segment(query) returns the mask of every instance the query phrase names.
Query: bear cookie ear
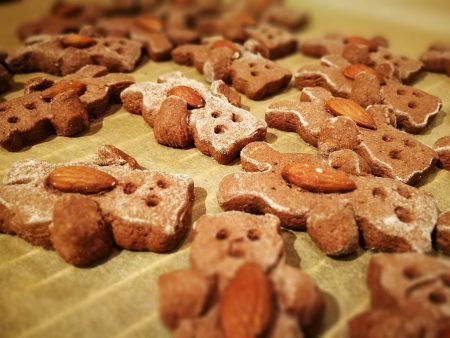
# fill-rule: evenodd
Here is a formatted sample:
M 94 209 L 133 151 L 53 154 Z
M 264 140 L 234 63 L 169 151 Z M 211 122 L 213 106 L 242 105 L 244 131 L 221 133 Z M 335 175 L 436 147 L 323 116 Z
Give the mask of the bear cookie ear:
M 219 184 L 218 201 L 224 210 L 239 210 L 256 213 L 270 213 L 279 217 L 283 226 L 292 229 L 306 229 L 313 240 L 327 255 L 339 256 L 356 252 L 359 246 L 359 236 L 363 238 L 365 248 L 393 252 L 411 251 L 428 252 L 432 250 L 431 236 L 437 221 L 437 213 L 436 202 L 430 194 L 392 179 L 371 176 L 367 174 L 359 176 L 329 167 L 321 157 L 307 154 L 281 153 L 274 150 L 267 143 L 257 142 L 245 146 L 241 154 L 241 162 L 245 172 L 226 175 Z M 335 228 L 338 222 L 342 227 Z M 330 232 L 336 234 L 330 238 Z
M 403 337 L 423 334 L 433 337 L 444 337 L 449 331 L 447 310 L 449 306 L 449 298 L 450 264 L 446 260 L 435 257 L 413 253 L 404 253 L 402 254 L 378 254 L 371 258 L 367 274 L 367 283 L 370 293 L 371 305 L 370 309 L 353 317 L 348 323 L 349 337 L 369 337 L 390 336 Z
M 161 276 L 158 281 L 160 314 L 163 321 L 174 332 L 175 336 L 191 336 L 194 332 L 212 336 L 283 336 L 287 332 L 298 335 L 319 323 L 323 313 L 324 301 L 320 292 L 314 282 L 306 273 L 286 264 L 283 243 L 279 230 L 280 220 L 273 215 L 257 216 L 235 211 L 201 216 L 194 225 L 195 235 L 191 248 L 190 268 L 167 273 Z
M 450 76 L 450 44 L 442 43 L 434 44 L 429 46 L 427 51 L 423 53 L 420 59 L 424 65 L 424 69 L 428 71 L 435 72 L 445 73 Z
M 194 195 L 194 183 L 187 175 L 174 175 L 157 171 L 141 170 L 135 159 L 111 145 L 104 145 L 97 153 L 92 161 L 84 162 L 55 164 L 31 160 L 15 163 L 5 175 L 4 184 L 0 186 L 0 219 L 4 220 L 0 231 L 15 234 L 33 244 L 55 249 L 68 263 L 80 266 L 85 266 L 109 255 L 114 244 L 124 249 L 160 252 L 170 251 L 179 244 L 189 227 Z

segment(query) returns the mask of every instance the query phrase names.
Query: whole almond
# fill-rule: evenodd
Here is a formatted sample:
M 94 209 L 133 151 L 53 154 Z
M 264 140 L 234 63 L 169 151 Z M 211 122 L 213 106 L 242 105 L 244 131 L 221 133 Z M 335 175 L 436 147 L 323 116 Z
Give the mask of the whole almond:
M 357 103 L 355 101 L 338 97 L 334 97 L 327 100 L 326 105 L 327 109 L 333 114 L 337 116 L 346 116 L 350 118 L 357 124 L 364 127 L 371 129 L 376 129 L 376 125 L 371 115 Z
M 112 176 L 104 172 L 97 169 L 85 166 L 67 166 L 65 167 L 60 167 L 53 170 L 49 175 L 47 181 L 49 185 L 58 190 L 64 192 L 74 192 L 88 194 L 96 193 L 114 188 L 118 181 Z
M 370 41 L 362 37 L 358 36 L 349 36 L 345 38 L 345 42 L 348 44 L 358 44 L 365 45 L 369 47 L 371 46 L 371 45 Z
M 282 175 L 285 180 L 306 190 L 316 192 L 344 192 L 353 190 L 357 187 L 348 174 L 330 167 L 314 164 L 296 162 L 285 166 L 282 171 Z
M 365 72 L 376 76 L 380 83 L 384 82 L 383 77 L 383 76 L 374 69 L 363 64 L 353 64 L 348 66 L 344 69 L 343 73 L 346 77 L 354 80 L 359 73 L 361 72 Z
M 61 40 L 61 44 L 65 47 L 72 47 L 81 49 L 90 47 L 96 44 L 97 43 L 96 39 L 95 39 L 91 37 L 77 34 L 68 34 L 70 35 L 65 35 Z
M 222 40 L 218 40 L 211 44 L 210 49 L 214 49 L 222 47 L 226 47 L 232 50 L 234 54 L 235 53 L 239 53 L 240 52 L 238 47 L 231 41 L 226 39 L 220 39 Z
M 140 16 L 134 20 L 135 25 L 149 32 L 158 32 L 162 31 L 163 27 L 162 22 L 156 18 L 144 16 Z
M 271 283 L 261 267 L 257 263 L 250 262 L 243 264 L 227 285 L 220 300 L 220 322 L 225 338 L 251 338 L 261 336 L 268 327 L 272 315 L 273 307 L 273 292 Z
M 44 100 L 51 100 L 57 95 L 63 92 L 71 90 L 75 91 L 80 95 L 85 90 L 86 86 L 85 84 L 77 81 L 62 81 L 64 82 L 59 82 L 56 84 L 52 86 L 41 92 L 41 98 Z
M 189 87 L 185 86 L 176 86 L 172 88 L 167 92 L 167 97 L 172 96 L 176 96 L 181 98 L 186 101 L 186 102 L 190 108 L 201 108 L 205 106 L 205 102 L 202 96 L 195 90 Z

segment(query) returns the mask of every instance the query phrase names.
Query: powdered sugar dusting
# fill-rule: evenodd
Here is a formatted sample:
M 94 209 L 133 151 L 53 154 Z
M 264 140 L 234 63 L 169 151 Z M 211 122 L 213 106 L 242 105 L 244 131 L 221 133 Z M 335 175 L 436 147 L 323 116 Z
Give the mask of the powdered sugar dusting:
M 199 141 L 209 145 L 218 153 L 226 154 L 230 152 L 235 148 L 237 143 L 242 144 L 241 148 L 258 134 L 265 133 L 267 126 L 265 122 L 256 118 L 246 110 L 238 108 L 229 103 L 223 96 L 215 95 L 201 83 L 184 77 L 179 71 L 162 75 L 159 79 L 158 83 L 148 82 L 136 84 L 132 85 L 122 92 L 122 97 L 130 93 L 137 92 L 142 94 L 144 98 L 144 110 L 151 115 L 158 111 L 161 104 L 167 96 L 167 92 L 172 88 L 176 86 L 186 86 L 194 89 L 202 96 L 205 101 L 205 107 L 197 109 L 192 109 L 190 119 L 190 125 Z

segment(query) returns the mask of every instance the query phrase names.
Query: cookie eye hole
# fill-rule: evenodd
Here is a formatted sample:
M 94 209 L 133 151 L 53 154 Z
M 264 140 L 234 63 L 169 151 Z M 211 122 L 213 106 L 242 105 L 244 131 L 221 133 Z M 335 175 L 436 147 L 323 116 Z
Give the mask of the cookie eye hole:
M 413 96 L 420 98 L 423 97 L 423 94 L 419 92 L 413 91 L 412 95 L 413 93 Z
M 269 40 L 273 39 L 274 37 L 274 35 L 272 34 L 268 34 L 267 37 Z
M 270 70 L 274 68 L 273 65 L 267 64 L 263 66 L 265 67 L 264 68 L 268 70 Z
M 13 124 L 18 122 L 19 120 L 20 119 L 16 116 L 10 116 L 9 118 L 8 116 L 7 122 Z
M 228 230 L 223 228 L 219 230 L 216 234 L 216 236 L 215 236 L 217 240 L 224 240 L 228 238 L 229 234 Z
M 382 140 L 386 142 L 391 142 L 393 141 L 393 137 L 390 135 L 386 134 L 382 136 Z
M 133 193 L 137 190 L 137 186 L 131 182 L 127 182 L 129 183 L 126 183 L 123 189 L 123 192 L 128 195 L 128 194 L 132 194 Z
M 214 133 L 217 134 L 221 134 L 225 132 L 226 131 L 226 127 L 222 125 L 217 125 L 214 129 Z
M 254 77 L 255 77 L 259 75 L 259 73 L 255 71 L 253 71 L 249 74 Z
M 421 274 L 416 267 L 412 266 L 411 266 L 409 267 L 408 267 L 403 270 L 403 274 L 406 279 L 412 280 L 420 277 L 421 275 Z
M 393 150 L 391 151 L 390 151 L 389 155 L 391 159 L 393 159 L 400 160 L 401 158 L 400 153 L 401 155 L 401 151 L 399 150 Z
M 249 63 L 249 67 L 252 68 L 256 66 L 256 64 L 252 62 L 253 63 Z
M 252 241 L 256 241 L 260 239 L 260 232 L 256 229 L 249 229 L 247 233 L 247 238 Z
M 410 223 L 413 219 L 412 213 L 407 209 L 399 206 L 395 208 L 394 211 L 397 216 L 399 220 L 405 223 Z
M 121 47 L 119 47 L 114 50 L 119 54 L 122 54 L 126 51 Z
M 392 56 L 390 54 L 386 54 L 382 57 L 386 60 L 388 60 L 392 59 Z
M 406 94 L 406 90 L 402 89 L 398 89 L 396 93 L 401 96 L 401 95 L 405 95 Z
M 429 293 L 428 298 L 431 303 L 436 304 L 442 304 L 446 302 L 447 301 L 446 296 L 443 292 L 439 291 L 433 291 Z
M 29 103 L 24 104 L 24 107 L 28 110 L 32 110 L 36 108 L 35 103 L 33 102 Z
M 210 115 L 214 118 L 217 118 L 221 116 L 221 113 L 219 112 L 214 112 Z
M 386 193 L 385 192 L 382 188 L 378 187 L 372 190 L 372 194 L 375 198 L 376 197 L 383 199 L 386 197 Z
M 147 197 L 146 201 L 146 205 L 151 208 L 154 207 L 155 207 L 159 204 L 160 200 L 161 199 L 157 196 L 155 195 L 151 195 Z
M 233 113 L 232 116 L 232 122 L 240 122 L 242 121 L 242 117 L 238 114 Z
M 171 184 L 167 181 L 163 179 L 159 179 L 157 182 L 157 186 L 162 189 L 167 189 L 170 185 Z
M 412 101 L 408 103 L 408 107 L 412 109 L 418 108 L 417 107 L 417 103 L 413 101 Z
M 404 142 L 403 142 L 405 146 L 410 147 L 414 147 L 415 145 L 415 143 L 413 141 L 409 140 L 404 140 Z
M 398 194 L 407 199 L 410 199 L 412 197 L 412 193 L 405 187 L 401 186 L 398 186 L 397 189 Z

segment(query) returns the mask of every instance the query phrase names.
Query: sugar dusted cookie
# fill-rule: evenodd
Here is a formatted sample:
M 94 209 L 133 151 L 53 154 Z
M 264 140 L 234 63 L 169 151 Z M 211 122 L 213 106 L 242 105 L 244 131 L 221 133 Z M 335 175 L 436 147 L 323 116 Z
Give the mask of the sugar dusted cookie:
M 271 213 L 277 215 L 284 226 L 293 229 L 306 229 L 318 246 L 327 254 L 337 256 L 354 252 L 358 246 L 358 232 L 363 237 L 365 247 L 376 250 L 394 252 L 410 251 L 427 252 L 431 251 L 431 236 L 437 220 L 437 211 L 435 201 L 431 195 L 392 179 L 349 175 L 329 167 L 319 156 L 303 154 L 285 154 L 272 149 L 267 143 L 255 142 L 246 146 L 241 153 L 241 162 L 245 172 L 226 175 L 219 184 L 218 202 L 224 210 L 239 210 L 257 213 Z M 336 229 L 337 219 L 340 226 Z
M 163 252 L 171 250 L 179 243 L 188 229 L 193 201 L 193 181 L 185 175 L 176 175 L 155 171 L 135 169 L 138 164 L 134 159 L 111 145 L 103 146 L 91 162 L 84 162 L 57 164 L 30 160 L 15 163 L 6 174 L 0 189 L 0 231 L 14 234 L 35 245 L 56 249 L 65 260 L 76 265 L 87 265 L 109 253 L 113 242 L 124 249 Z
M 41 77 L 31 79 L 26 82 L 23 96 L 4 102 L 0 104 L 0 143 L 7 149 L 11 151 L 18 151 L 26 145 L 37 143 L 53 133 L 64 136 L 72 136 L 86 129 L 89 125 L 89 121 L 97 118 L 104 114 L 110 105 L 118 101 L 120 92 L 135 81 L 132 77 L 124 74 L 109 74 L 104 66 L 87 65 L 73 74 L 65 76 L 56 84 L 51 80 Z
M 402 254 L 380 254 L 373 257 L 369 264 L 367 275 L 367 284 L 370 292 L 371 304 L 370 309 L 353 317 L 348 324 L 350 338 L 364 337 L 373 338 L 378 337 L 396 337 L 400 338 L 415 337 L 444 337 L 449 333 L 450 305 L 449 301 L 450 265 L 448 261 L 434 257 L 413 253 L 404 253 Z
M 31 37 L 26 40 L 26 45 L 8 56 L 6 61 L 11 69 L 16 73 L 26 73 L 39 71 L 57 75 L 65 75 L 73 73 L 77 71 L 86 65 L 100 65 L 104 66 L 111 72 L 130 72 L 134 69 L 141 54 L 141 43 L 122 38 L 94 38 L 87 36 L 76 34 L 69 34 L 67 35 L 38 35 Z
M 295 86 L 301 90 L 308 87 L 322 87 L 330 91 L 333 95 L 352 99 L 364 107 L 377 104 L 383 104 L 392 108 L 397 118 L 398 125 L 409 133 L 416 133 L 424 129 L 439 112 L 442 106 L 442 101 L 437 97 L 429 94 L 419 89 L 405 85 L 396 80 L 390 79 L 388 75 L 389 70 L 383 70 L 381 66 L 373 68 L 363 64 L 350 64 L 340 55 L 329 55 L 323 58 L 322 65 L 308 65 L 300 67 L 296 73 L 294 79 Z
M 228 101 L 236 103 L 236 97 L 219 93 L 216 86 L 223 85 L 223 82 L 213 83 L 211 92 L 199 82 L 183 77 L 180 72 L 166 74 L 160 77 L 157 83 L 149 82 L 136 84 L 123 91 L 121 96 L 125 109 L 133 113 L 142 114 L 144 119 L 149 125 L 153 126 L 158 142 L 168 146 L 184 148 L 193 143 L 203 153 L 212 157 L 221 164 L 229 163 L 238 156 L 241 149 L 247 144 L 253 141 L 264 140 L 266 133 L 266 123 L 257 119 L 247 111 L 239 108 Z
M 434 44 L 429 47 L 427 51 L 423 53 L 420 59 L 424 64 L 424 69 L 428 71 L 438 72 L 445 73 L 450 77 L 450 44 L 438 43 L 439 44 Z
M 284 101 L 272 103 L 266 110 L 266 121 L 270 127 L 288 131 L 296 131 L 302 139 L 314 146 L 318 147 L 320 152 L 326 157 L 337 151 L 344 150 L 353 151 L 367 163 L 371 173 L 377 176 L 393 178 L 409 184 L 413 184 L 422 178 L 433 165 L 437 157 L 436 153 L 429 147 L 418 141 L 408 134 L 395 128 L 396 121 L 394 112 L 384 105 L 373 105 L 364 110 L 364 109 L 348 99 L 335 98 L 324 88 L 317 87 L 303 89 L 301 96 L 301 101 Z M 339 162 L 336 154 L 333 161 Z
M 279 232 L 279 219 L 272 215 L 257 216 L 239 212 L 227 212 L 214 215 L 203 215 L 195 224 L 195 234 L 190 255 L 190 268 L 171 272 L 161 275 L 158 282 L 160 314 L 164 323 L 173 330 L 175 338 L 202 335 L 206 337 L 271 336 L 270 337 L 302 336 L 302 332 L 317 324 L 323 312 L 324 303 L 321 295 L 313 280 L 304 272 L 286 265 L 282 239 Z
M 437 140 L 434 145 L 434 149 L 437 153 L 439 157 L 439 161 L 442 166 L 445 170 L 450 170 L 450 136 L 444 136 Z

